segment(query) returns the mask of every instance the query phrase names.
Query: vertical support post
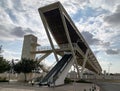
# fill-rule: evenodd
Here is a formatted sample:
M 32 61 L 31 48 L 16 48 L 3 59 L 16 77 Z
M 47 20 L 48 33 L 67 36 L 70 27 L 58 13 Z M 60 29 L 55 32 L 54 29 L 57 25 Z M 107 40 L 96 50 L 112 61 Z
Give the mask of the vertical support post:
M 43 22 L 43 24 L 45 28 L 49 41 L 53 50 L 53 52 L 57 62 L 59 61 L 58 56 L 57 58 L 57 53 L 56 53 L 54 45 L 52 41 L 52 39 L 48 30 L 49 27 L 47 22 L 42 12 L 40 10 L 39 12 L 41 16 L 41 18 Z M 47 25 L 47 26 L 46 27 L 46 25 Z
M 60 9 L 61 16 L 63 23 L 63 27 L 64 25 L 66 35 L 68 40 L 68 42 L 70 45 L 71 50 L 73 57 L 74 62 L 78 73 L 78 78 L 80 78 L 80 75 L 78 65 L 76 56 L 74 50 L 70 36 L 68 30 L 67 25 L 65 20 L 65 16 L 64 18 L 63 13 L 62 6 L 60 6 L 59 10 Z
M 87 49 L 83 63 L 81 71 L 81 80 L 83 77 L 83 71 L 84 71 L 87 60 L 88 52 L 89 54 L 89 49 Z

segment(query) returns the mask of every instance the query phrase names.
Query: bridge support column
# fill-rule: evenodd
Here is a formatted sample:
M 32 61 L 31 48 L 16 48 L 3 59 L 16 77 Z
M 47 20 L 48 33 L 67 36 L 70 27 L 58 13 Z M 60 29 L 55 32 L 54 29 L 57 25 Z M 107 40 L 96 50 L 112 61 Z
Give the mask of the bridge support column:
M 80 76 L 82 80 L 83 76 L 83 71 L 84 71 L 87 60 L 88 55 L 89 51 L 89 49 L 87 49 L 84 59 L 82 67 Z
M 73 57 L 73 61 L 75 62 L 73 62 L 75 65 L 77 70 L 78 76 L 79 80 L 80 78 L 80 74 L 78 66 L 77 59 L 75 54 L 75 50 L 74 50 L 70 36 L 68 30 L 67 25 L 65 19 L 64 15 L 63 17 L 64 13 L 63 15 L 63 9 L 64 9 L 61 5 L 60 10 L 61 16 L 63 23 L 63 27 L 64 25 L 66 35 L 68 40 L 68 42 L 70 45 L 71 50 Z
M 52 53 L 50 52 L 51 53 L 47 53 L 43 55 L 43 56 L 38 59 L 39 64 L 43 59 L 44 59 Z
M 53 50 L 53 52 L 57 62 L 59 61 L 58 56 L 57 58 L 57 53 L 56 53 L 54 45 L 52 41 L 52 39 L 49 32 L 48 28 L 49 28 L 48 24 L 42 12 L 40 10 L 39 12 L 41 16 L 41 18 L 43 22 L 43 24 L 45 28 L 49 41 Z M 46 27 L 46 25 L 47 25 L 47 26 Z

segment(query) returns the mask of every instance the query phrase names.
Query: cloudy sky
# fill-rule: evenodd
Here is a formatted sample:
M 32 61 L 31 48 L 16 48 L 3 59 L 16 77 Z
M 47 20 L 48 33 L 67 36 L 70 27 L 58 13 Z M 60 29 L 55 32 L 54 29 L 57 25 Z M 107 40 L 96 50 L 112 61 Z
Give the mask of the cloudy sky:
M 82 34 L 90 46 L 103 69 L 108 71 L 108 64 L 112 64 L 110 68 L 110 72 L 116 73 L 120 72 L 120 66 L 119 68 L 120 62 L 120 0 L 70 0 L 59 0 L 62 4 L 76 25 L 79 30 Z M 38 42 L 42 45 L 49 45 L 49 43 L 40 17 L 38 12 L 38 8 L 49 4 L 58 1 L 58 0 L 5 0 L 0 0 L 0 45 L 3 45 L 3 50 L 4 50 L 3 54 L 5 58 L 9 60 L 14 59 L 20 59 L 21 55 L 22 46 L 23 40 L 23 36 L 27 34 L 33 34 L 39 38 Z

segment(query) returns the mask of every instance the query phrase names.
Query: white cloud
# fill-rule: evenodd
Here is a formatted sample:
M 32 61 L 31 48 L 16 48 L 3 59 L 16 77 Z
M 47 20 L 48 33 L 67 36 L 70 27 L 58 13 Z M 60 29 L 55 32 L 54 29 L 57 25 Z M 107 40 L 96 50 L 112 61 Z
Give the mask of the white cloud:
M 63 3 L 63 5 L 69 14 L 74 14 L 80 9 L 84 8 L 84 6 L 86 6 L 88 2 L 88 0 L 65 0 Z
M 120 54 L 120 49 L 107 49 L 106 52 L 108 55 L 113 55 Z
M 4 41 L 5 40 L 13 41 L 17 39 L 20 39 L 23 35 L 31 32 L 27 30 L 31 30 L 39 39 L 38 39 L 40 44 L 43 45 L 49 44 L 48 41 L 43 25 L 38 12 L 38 8 L 51 3 L 58 1 L 60 1 L 63 5 L 71 17 L 79 13 L 81 13 L 81 10 L 85 11 L 82 13 L 85 13 L 86 11 L 85 10 L 86 6 L 88 9 L 89 7 L 96 10 L 96 11 L 92 12 L 96 15 L 94 16 L 88 16 L 77 15 L 77 17 L 79 21 L 76 22 L 74 19 L 76 25 L 80 31 L 81 32 L 87 32 L 89 36 L 88 43 L 90 42 L 91 43 L 95 45 L 91 45 L 92 50 L 103 52 L 100 54 L 96 54 L 102 57 L 103 56 L 102 53 L 109 52 L 107 53 L 111 53 L 110 48 L 113 52 L 114 50 L 113 45 L 118 51 L 119 45 L 118 41 L 120 41 L 120 30 L 119 14 L 120 8 L 119 3 L 120 5 L 120 0 L 111 0 L 113 1 L 105 0 L 97 0 L 99 1 L 93 0 L 31 0 L 33 1 L 27 0 L 1 0 L 0 3 L 0 12 L 0 40 Z M 8 51 L 4 54 L 8 55 L 9 58 L 16 58 L 15 53 L 12 53 Z M 107 12 L 97 15 L 96 12 L 103 12 L 101 11 L 106 10 Z M 102 65 L 106 66 L 105 64 L 107 64 L 107 59 L 105 59 L 106 61 L 106 63 L 102 63 Z M 89 15 L 89 12 L 87 11 L 86 15 L 87 14 Z M 16 29 L 20 30 L 18 33 Z M 84 17 L 85 19 L 82 18 Z
M 34 31 L 34 33 L 35 33 L 39 36 L 44 37 L 45 32 L 41 21 L 40 18 L 39 14 L 36 8 L 35 10 L 33 5 L 32 7 L 32 3 L 31 6 L 26 7 L 22 2 L 18 0 L 18 2 L 15 0 L 9 0 L 5 2 L 7 3 L 3 2 L 6 0 L 2 1 L 1 0 L 0 10 L 2 13 L 0 15 L 0 22 L 1 20 L 0 24 L 1 38 L 3 40 L 8 40 L 6 39 L 13 40 L 14 40 L 15 37 L 15 40 L 17 36 L 13 36 L 9 33 L 14 31 L 13 29 L 16 27 L 20 27 L 24 29 L 26 28 L 26 29 L 30 29 Z M 39 4 L 35 3 L 37 4 L 37 7 L 39 7 Z M 23 32 L 27 32 L 28 31 L 24 30 Z M 26 3 L 28 6 L 29 4 L 28 2 L 28 4 Z M 5 35 L 7 36 L 4 36 Z
M 20 58 L 20 54 L 21 53 L 12 51 L 5 49 L 4 50 L 4 54 L 3 52 L 4 58 L 5 58 L 10 61 L 14 58 L 15 59 L 20 59 L 21 57 Z
M 119 4 L 120 4 L 120 0 L 110 0 L 112 1 L 108 0 L 97 0 L 97 3 L 96 0 L 89 0 L 90 2 L 90 6 L 94 8 L 96 8 L 100 7 L 106 10 L 109 10 L 110 12 L 114 12 L 115 8 L 116 5 Z
M 104 21 L 108 23 L 110 26 L 115 27 L 113 26 L 118 27 L 120 28 L 120 4 L 116 6 L 116 8 L 115 12 L 111 13 L 113 14 L 107 15 L 104 17 Z
M 92 50 L 98 54 L 100 56 L 99 52 L 102 52 L 107 54 L 108 55 L 112 55 L 116 54 L 117 55 L 119 54 L 117 50 L 119 50 L 119 46 L 118 48 L 119 42 L 118 42 L 120 38 L 119 35 L 120 37 L 120 31 L 118 27 L 112 27 L 115 25 L 111 24 L 111 26 L 108 25 L 109 21 L 108 23 L 104 21 L 104 17 L 107 17 L 109 13 L 105 13 L 104 15 L 104 13 L 93 17 L 89 17 L 85 20 L 81 19 L 77 22 L 76 21 L 76 25 L 80 31 L 84 36 L 88 43 L 89 44 L 91 45 Z M 116 9 L 117 13 L 119 10 L 117 7 Z M 114 45 L 116 49 L 115 51 L 113 45 Z M 111 14 L 114 15 L 115 11 L 114 13 Z M 112 21 L 115 23 L 118 23 L 116 22 Z M 110 19 L 111 21 L 111 18 L 107 18 Z M 116 15 L 115 18 L 117 18 Z M 82 18 L 84 17 L 79 17 Z M 102 12 L 101 10 L 100 12 Z

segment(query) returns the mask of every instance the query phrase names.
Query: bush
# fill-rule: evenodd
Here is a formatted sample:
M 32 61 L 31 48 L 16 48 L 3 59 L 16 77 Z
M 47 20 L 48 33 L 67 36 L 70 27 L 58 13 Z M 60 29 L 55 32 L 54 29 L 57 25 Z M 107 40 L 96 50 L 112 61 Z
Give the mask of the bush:
M 0 73 L 3 73 L 10 70 L 10 66 L 11 67 L 9 62 L 6 60 L 2 58 L 4 57 L 0 57 Z
M 22 60 L 17 63 L 13 66 L 14 71 L 17 73 L 24 73 L 25 80 L 24 80 L 26 83 L 27 79 L 27 73 L 29 73 L 33 72 L 33 70 L 37 69 L 39 67 L 39 63 L 38 62 L 31 59 L 28 59 L 22 58 Z
M 82 79 L 75 82 L 79 83 L 93 83 Z
M 74 82 L 69 78 L 65 78 L 64 83 L 66 84 L 70 84 L 68 83 Z
M 8 80 L 6 80 L 5 76 L 4 78 L 0 77 L 0 82 L 8 82 Z

